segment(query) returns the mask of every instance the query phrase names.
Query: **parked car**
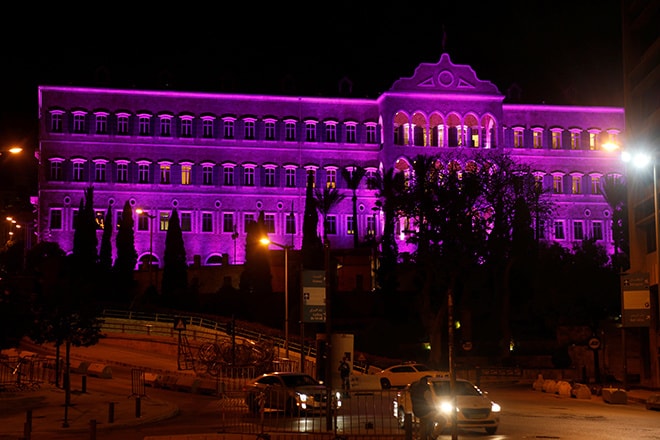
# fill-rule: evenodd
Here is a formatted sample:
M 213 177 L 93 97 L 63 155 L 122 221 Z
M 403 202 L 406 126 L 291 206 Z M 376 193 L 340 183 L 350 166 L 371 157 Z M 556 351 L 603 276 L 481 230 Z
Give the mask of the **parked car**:
M 284 411 L 286 415 L 297 416 L 312 412 L 319 412 L 326 409 L 328 393 L 327 387 L 308 374 L 293 372 L 273 372 L 261 375 L 245 386 L 245 401 L 250 411 L 254 414 L 258 414 L 262 409 Z M 341 406 L 340 393 L 335 393 L 334 398 L 334 405 Z
M 381 387 L 384 389 L 389 389 L 393 387 L 400 388 L 404 387 L 420 379 L 425 376 L 444 376 L 448 377 L 450 373 L 441 371 L 435 370 L 421 363 L 407 363 L 405 364 L 391 366 L 376 373 L 375 373 L 380 379 Z
M 501 406 L 490 400 L 485 392 L 469 381 L 461 379 L 456 379 L 455 384 L 456 408 L 455 412 L 458 429 L 484 429 L 489 434 L 496 434 L 499 425 Z M 451 389 L 451 379 L 446 377 L 433 377 L 428 379 L 428 385 L 431 392 L 431 396 L 435 410 L 433 434 L 434 438 L 440 435 L 442 431 L 451 427 L 451 416 L 453 408 Z M 398 421 L 399 427 L 404 428 L 406 414 L 410 414 L 414 424 L 419 422 L 412 412 L 412 403 L 410 393 L 410 387 L 405 388 L 397 393 L 393 404 L 394 414 Z

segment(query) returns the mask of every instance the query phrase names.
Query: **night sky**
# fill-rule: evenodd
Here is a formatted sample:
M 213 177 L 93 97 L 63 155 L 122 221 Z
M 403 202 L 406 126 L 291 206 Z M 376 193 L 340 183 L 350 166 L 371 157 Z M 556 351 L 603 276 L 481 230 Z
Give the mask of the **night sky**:
M 37 85 L 68 85 L 220 92 L 338 96 L 338 83 L 344 75 L 353 82 L 353 96 L 375 98 L 401 77 L 410 77 L 419 63 L 437 63 L 444 48 L 454 63 L 472 65 L 480 79 L 493 82 L 504 95 L 514 83 L 522 89 L 521 102 L 533 103 L 622 106 L 621 27 L 619 0 L 494 1 L 341 1 L 329 2 L 243 2 L 246 6 L 228 6 L 226 2 L 178 2 L 88 2 L 75 8 L 56 1 L 46 9 L 31 2 L 16 4 L 0 15 L 2 82 L 0 90 L 0 148 L 16 143 L 35 148 L 37 141 Z

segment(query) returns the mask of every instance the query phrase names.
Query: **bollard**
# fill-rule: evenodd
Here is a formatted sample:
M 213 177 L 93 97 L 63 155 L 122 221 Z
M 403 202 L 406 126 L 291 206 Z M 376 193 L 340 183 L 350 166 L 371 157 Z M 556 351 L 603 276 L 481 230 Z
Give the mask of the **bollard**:
M 413 431 L 412 414 L 408 413 L 406 413 L 404 419 L 405 440 L 412 440 L 413 436 Z
M 82 393 L 86 393 L 87 385 L 87 377 L 88 376 L 84 375 L 81 378 L 82 381 L 81 386 L 82 390 L 81 391 Z
M 26 420 L 24 424 L 24 439 L 26 440 L 30 440 L 31 438 L 32 426 L 32 410 L 27 410 L 26 413 Z
M 140 418 L 141 416 L 141 399 L 140 397 L 136 397 L 135 416 L 136 418 Z
M 108 415 L 108 423 L 114 423 L 115 403 L 116 402 L 109 402 Z
M 90 436 L 89 437 L 90 440 L 96 440 L 96 432 L 97 422 L 95 419 L 91 419 L 90 421 L 89 432 Z

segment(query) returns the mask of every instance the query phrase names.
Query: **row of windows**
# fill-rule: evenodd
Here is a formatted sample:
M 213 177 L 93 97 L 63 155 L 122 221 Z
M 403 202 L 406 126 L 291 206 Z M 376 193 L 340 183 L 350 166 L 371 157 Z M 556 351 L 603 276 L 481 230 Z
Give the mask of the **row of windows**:
M 199 217 L 199 224 L 193 228 L 193 213 L 182 211 L 179 215 L 182 232 L 216 233 L 214 218 L 214 212 L 202 212 Z M 283 233 L 289 235 L 294 235 L 298 233 L 296 226 L 296 213 L 285 213 L 281 230 L 276 227 L 276 214 L 270 213 L 264 213 L 264 223 L 266 230 L 269 234 Z M 222 223 L 219 232 L 232 234 L 240 231 L 238 222 L 239 214 L 232 212 L 224 212 L 221 216 Z M 49 215 L 49 230 L 63 230 L 64 224 L 64 208 L 52 208 Z M 338 232 L 339 217 L 335 215 L 328 215 L 326 219 L 327 233 L 335 236 Z M 169 224 L 170 212 L 161 212 L 153 218 L 158 222 L 157 230 L 167 231 Z M 137 215 L 136 231 L 150 231 L 152 218 L 144 215 Z M 344 215 L 342 224 L 346 235 L 353 235 L 355 231 L 355 225 L 352 215 Z M 257 213 L 242 213 L 242 232 L 246 233 L 250 224 L 257 221 Z M 365 216 L 366 235 L 374 235 L 376 230 L 376 216 Z M 96 211 L 96 218 L 100 228 L 103 228 L 105 215 L 104 211 Z M 72 216 L 70 220 L 70 230 L 73 230 L 78 213 L 77 209 L 72 211 Z M 118 229 L 122 219 L 122 212 L 118 210 L 115 214 L 115 224 Z
M 303 138 L 299 139 L 299 121 L 292 119 L 278 120 L 271 118 L 260 120 L 253 117 L 246 117 L 239 119 L 235 117 L 222 117 L 219 121 L 212 115 L 202 116 L 198 121 L 193 115 L 179 115 L 178 122 L 172 114 L 159 114 L 155 119 L 152 114 L 142 113 L 133 116 L 128 113 L 119 113 L 111 115 L 107 112 L 94 112 L 92 133 L 99 135 L 109 135 L 107 134 L 149 136 L 190 138 L 199 137 L 209 139 L 215 139 L 218 129 L 224 139 L 236 139 L 236 131 L 242 128 L 242 139 L 273 141 L 277 140 L 294 141 L 303 140 L 307 142 L 337 142 L 341 139 L 347 143 L 356 143 L 360 141 L 373 144 L 377 143 L 377 124 L 373 122 L 365 122 L 363 131 L 359 132 L 360 123 L 353 121 L 346 121 L 340 124 L 337 120 L 318 121 L 312 118 L 303 121 L 304 127 Z M 72 112 L 68 128 L 71 132 L 79 134 L 88 134 L 91 115 L 84 111 L 79 110 Z M 50 110 L 50 131 L 54 133 L 63 133 L 66 113 L 62 110 Z
M 134 164 L 126 160 L 119 160 L 112 163 L 105 159 L 96 159 L 92 161 L 92 170 L 86 159 L 80 158 L 72 159 L 70 164 L 59 158 L 50 158 L 49 163 L 49 181 L 65 181 L 65 166 L 70 166 L 70 180 L 76 182 L 89 182 L 104 183 L 112 180 L 108 174 L 112 170 L 115 183 L 170 184 L 175 183 L 185 185 L 197 184 L 206 185 L 215 185 L 218 180 L 225 186 L 234 186 L 238 185 L 250 187 L 258 186 L 295 188 L 298 184 L 298 176 L 302 171 L 295 164 L 286 165 L 280 170 L 276 164 L 257 165 L 251 162 L 240 165 L 232 163 L 223 163 L 218 172 L 216 164 L 206 163 L 196 166 L 188 162 L 177 164 L 168 161 L 158 163 L 154 177 L 154 164 L 148 161 L 140 161 Z M 337 166 L 327 166 L 323 168 L 325 173 L 325 185 L 329 188 L 338 187 L 338 175 L 342 174 Z M 367 168 L 363 181 L 369 189 L 376 172 L 376 168 Z M 318 166 L 305 166 L 305 175 L 311 175 L 316 184 Z M 353 167 L 345 168 L 352 177 Z M 173 180 L 173 174 L 179 177 Z M 306 185 L 306 179 L 301 185 Z M 93 173 L 90 179 L 89 173 Z
M 588 223 L 582 220 L 573 220 L 569 222 L 562 220 L 552 220 L 552 229 L 553 237 L 547 237 L 556 240 L 571 240 L 575 241 L 590 238 L 600 241 L 605 240 L 603 225 L 603 221 L 591 221 Z M 572 232 L 571 237 L 568 237 L 566 227 L 567 223 L 572 224 Z M 585 230 L 589 227 L 589 233 Z

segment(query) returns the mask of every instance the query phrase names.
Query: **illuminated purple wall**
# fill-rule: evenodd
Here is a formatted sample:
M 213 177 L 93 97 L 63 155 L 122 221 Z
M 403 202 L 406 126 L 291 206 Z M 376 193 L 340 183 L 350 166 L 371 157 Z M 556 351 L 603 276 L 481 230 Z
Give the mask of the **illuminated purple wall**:
M 136 248 L 141 259 L 148 255 L 151 239 L 156 260 L 162 261 L 165 233 L 159 226 L 176 206 L 185 228 L 184 239 L 189 260 L 199 258 L 202 264 L 219 264 L 224 254 L 229 263 L 244 262 L 245 222 L 263 211 L 272 227 L 271 240 L 300 249 L 305 193 L 305 173 L 315 169 L 317 187 L 333 180 L 348 196 L 333 213 L 337 233 L 329 235 L 333 248 L 351 248 L 354 240 L 348 232 L 352 213 L 350 192 L 340 174 L 343 168 L 360 165 L 372 173 L 409 161 L 420 153 L 434 154 L 445 149 L 502 148 L 532 165 L 547 187 L 562 185 L 561 194 L 554 195 L 558 208 L 554 223 L 546 225 L 545 237 L 571 247 L 581 226 L 584 239 L 599 230 L 601 241 L 612 253 L 610 209 L 595 188 L 602 176 L 623 174 L 619 158 L 601 149 L 601 145 L 622 135 L 624 114 L 621 108 L 505 104 L 504 97 L 491 82 L 479 80 L 470 66 L 454 65 L 445 53 L 437 63 L 422 63 L 411 77 L 399 79 L 377 99 L 326 98 L 170 92 L 43 86 L 39 88 L 40 135 L 39 206 L 39 239 L 58 242 L 68 252 L 73 244 L 73 219 L 87 185 L 94 185 L 96 210 L 104 214 L 110 204 L 117 216 L 126 200 L 156 216 L 152 235 L 147 221 L 136 229 Z M 361 241 L 370 228 L 380 235 L 382 220 L 375 206 L 375 192 L 366 187 L 366 178 L 358 192 L 358 230 Z M 287 218 L 293 214 L 295 231 L 287 230 Z M 563 226 L 564 238 L 557 238 L 558 224 Z M 412 250 L 401 242 L 400 251 Z

